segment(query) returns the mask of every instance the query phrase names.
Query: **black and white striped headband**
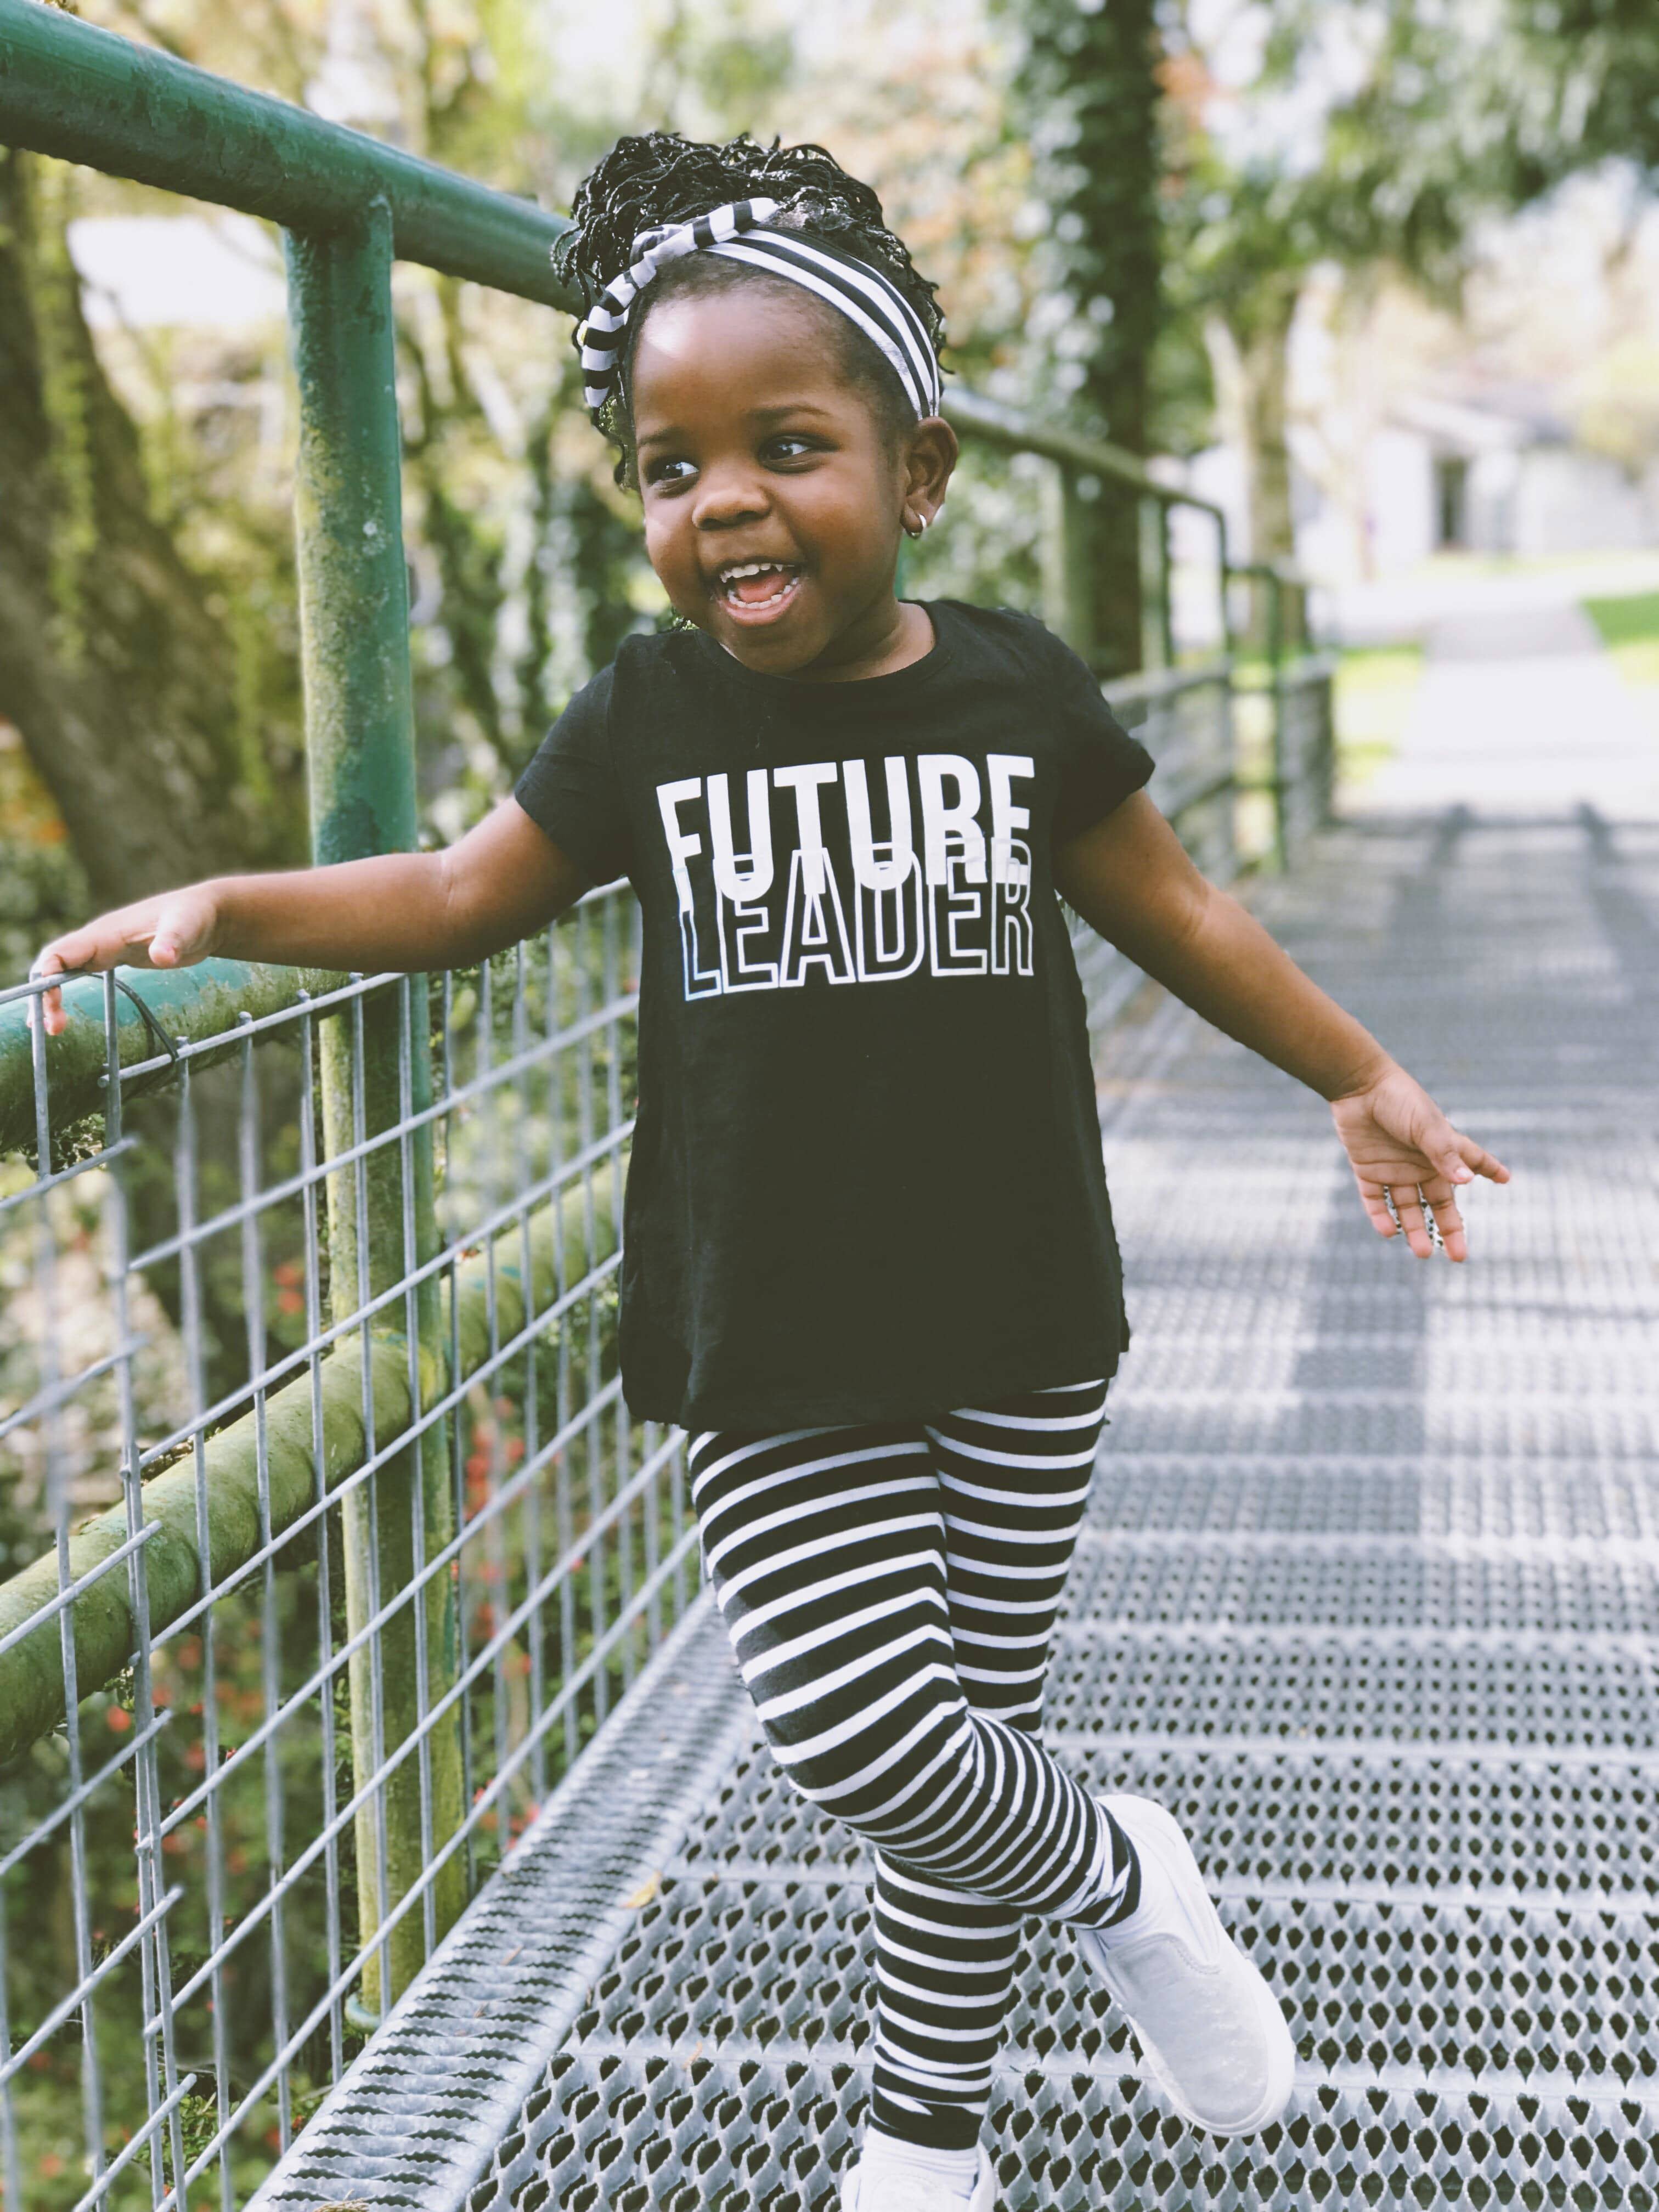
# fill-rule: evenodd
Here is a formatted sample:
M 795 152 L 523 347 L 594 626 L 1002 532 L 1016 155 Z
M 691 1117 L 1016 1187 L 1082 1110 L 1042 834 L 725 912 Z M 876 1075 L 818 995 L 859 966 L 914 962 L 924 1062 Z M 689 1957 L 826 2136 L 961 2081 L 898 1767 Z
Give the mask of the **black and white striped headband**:
M 665 264 L 700 249 L 749 264 L 797 282 L 848 317 L 889 360 L 920 419 L 939 414 L 944 396 L 939 365 L 931 341 L 915 307 L 886 276 L 862 259 L 793 233 L 760 228 L 779 211 L 781 203 L 763 197 L 729 204 L 682 222 L 645 229 L 632 240 L 633 265 L 611 282 L 577 331 L 586 404 L 596 418 L 614 390 L 631 310 L 640 295 Z

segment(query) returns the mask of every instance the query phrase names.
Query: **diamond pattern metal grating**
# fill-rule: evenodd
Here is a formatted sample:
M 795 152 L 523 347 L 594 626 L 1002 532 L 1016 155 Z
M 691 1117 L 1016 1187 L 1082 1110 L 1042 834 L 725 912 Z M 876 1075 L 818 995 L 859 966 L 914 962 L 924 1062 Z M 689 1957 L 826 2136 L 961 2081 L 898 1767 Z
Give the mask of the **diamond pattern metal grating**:
M 1659 1152 L 1652 1137 L 1659 834 L 1597 823 L 1480 825 L 1464 815 L 1333 835 L 1317 861 L 1256 902 L 1280 938 L 1516 1170 L 1510 1192 L 1474 1195 L 1471 1267 L 1420 1267 L 1365 1229 L 1316 1103 L 1176 1009 L 1109 1043 L 1103 1117 L 1135 1323 L 1057 1646 L 1046 1716 L 1048 1740 L 1085 1782 L 1158 1796 L 1187 1826 L 1229 1922 L 1287 2002 L 1299 2040 L 1298 2085 L 1285 2124 L 1249 2142 L 1218 2144 L 1166 2116 L 1139 2084 L 1134 2045 L 1059 1926 L 1030 1921 L 989 2126 L 1001 2212 L 1324 2205 L 1659 2208 L 1659 1361 L 1655 1361 Z M 866 2099 L 872 2027 L 866 1863 L 855 1839 L 787 1790 L 749 1721 L 717 1624 L 702 1611 L 636 1696 L 632 1749 L 574 1778 L 521 1850 L 513 1877 L 564 1947 L 563 1980 L 537 2015 L 542 2054 L 514 2047 L 523 2090 L 486 2155 L 410 2194 L 341 2164 L 334 2195 L 485 2212 L 831 2212 Z M 460 1984 L 443 1959 L 404 2008 L 406 2037 Z M 663 1717 L 689 1699 L 700 1716 L 695 1748 Z

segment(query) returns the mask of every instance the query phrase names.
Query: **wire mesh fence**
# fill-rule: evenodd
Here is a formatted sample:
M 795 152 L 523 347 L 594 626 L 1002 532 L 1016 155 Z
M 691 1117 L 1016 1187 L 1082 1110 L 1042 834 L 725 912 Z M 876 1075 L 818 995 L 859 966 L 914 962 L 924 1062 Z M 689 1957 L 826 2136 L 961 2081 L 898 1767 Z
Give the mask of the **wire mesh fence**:
M 223 1035 L 118 1066 L 112 978 L 101 979 L 110 1066 L 101 1112 L 55 1127 L 40 1041 L 38 1161 L 12 1158 L 0 1218 L 6 1321 L 0 1392 L 8 1565 L 47 1545 L 0 1599 L 0 1934 L 4 1942 L 0 2154 L 11 2204 L 232 2203 L 258 2179 L 404 1980 L 398 1947 L 423 1956 L 687 1603 L 697 1583 L 678 1437 L 630 1421 L 615 1373 L 620 1198 L 632 1113 L 638 912 L 615 890 L 477 973 L 434 978 L 429 1009 L 435 1096 L 423 1109 L 409 1098 L 420 978 L 356 978 Z M 390 1160 L 406 1201 L 420 1127 L 436 1132 L 440 1249 L 383 1288 L 340 1284 L 339 1218 L 356 1213 L 360 1256 L 376 1164 Z M 392 1011 L 402 1113 L 327 1162 L 319 1153 L 322 1035 L 343 1031 L 352 1103 L 362 1127 L 367 1023 Z M 428 1285 L 440 1293 L 445 1360 L 422 1376 L 416 1304 Z
M 1274 767 L 1273 785 L 1279 848 L 1284 854 L 1294 854 L 1330 817 L 1334 806 L 1335 750 L 1333 722 L 1334 658 L 1285 664 L 1273 672 L 1273 687 Z
M 1202 872 L 1217 884 L 1229 884 L 1245 871 L 1273 860 L 1291 864 L 1331 813 L 1335 735 L 1331 702 L 1334 660 L 1300 655 L 1277 668 L 1270 688 L 1241 685 L 1235 664 L 1224 659 L 1129 678 L 1109 687 L 1113 706 L 1151 751 L 1158 765 L 1150 792 Z M 1073 946 L 1094 1025 L 1102 1029 L 1121 1013 L 1140 984 L 1139 972 L 1094 933 L 1080 927 L 1073 931 Z

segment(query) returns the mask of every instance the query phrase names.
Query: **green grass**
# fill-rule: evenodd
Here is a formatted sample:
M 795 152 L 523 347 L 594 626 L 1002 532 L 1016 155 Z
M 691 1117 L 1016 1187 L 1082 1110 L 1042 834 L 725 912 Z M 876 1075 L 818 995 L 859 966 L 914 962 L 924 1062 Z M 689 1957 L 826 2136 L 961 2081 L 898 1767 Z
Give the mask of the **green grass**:
M 1589 599 L 1583 602 L 1619 669 L 1628 683 L 1637 687 L 1659 687 L 1659 591 L 1613 598 Z
M 1335 716 L 1340 780 L 1351 788 L 1364 784 L 1395 750 L 1403 732 L 1421 675 L 1422 653 L 1419 645 L 1411 643 L 1346 649 L 1340 656 L 1335 679 Z

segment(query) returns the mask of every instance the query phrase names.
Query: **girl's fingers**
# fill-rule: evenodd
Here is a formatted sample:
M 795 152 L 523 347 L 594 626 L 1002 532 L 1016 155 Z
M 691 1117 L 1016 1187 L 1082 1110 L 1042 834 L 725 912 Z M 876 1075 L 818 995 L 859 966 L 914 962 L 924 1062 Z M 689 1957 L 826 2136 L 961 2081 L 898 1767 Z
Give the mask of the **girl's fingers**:
M 1387 1239 L 1401 1234 L 1416 1256 L 1427 1259 L 1438 1243 L 1455 1263 L 1467 1260 L 1467 1234 L 1454 1194 L 1479 1176 L 1502 1184 L 1510 1180 L 1509 1168 L 1455 1126 L 1413 1085 L 1413 1097 L 1364 1101 L 1357 1111 L 1349 1101 L 1333 1105 L 1339 1134 L 1349 1155 L 1365 1211 L 1376 1231 Z
M 1436 1197 L 1434 1185 L 1424 1185 L 1423 1195 L 1431 1213 L 1449 1260 L 1458 1263 L 1467 1259 L 1467 1242 L 1464 1224 L 1454 1198 L 1449 1190 L 1443 1196 Z
M 1466 1229 L 1449 1188 L 1439 1178 L 1430 1178 L 1419 1184 L 1403 1178 L 1398 1184 L 1357 1177 L 1362 1201 L 1374 1228 L 1386 1239 L 1403 1234 L 1414 1255 L 1425 1259 L 1432 1255 L 1437 1235 L 1449 1260 L 1459 1263 L 1468 1259 Z
M 160 916 L 149 906 L 115 912 L 54 939 L 38 956 L 31 969 L 31 976 L 100 972 L 119 965 L 149 966 L 149 949 L 153 933 L 166 916 L 165 908 Z M 29 1005 L 40 1004 L 46 1035 L 58 1036 L 68 1026 L 70 1015 L 56 987 Z
M 1435 1170 L 1454 1186 L 1468 1183 L 1478 1174 L 1499 1183 L 1509 1180 L 1509 1170 L 1486 1150 L 1443 1120 L 1425 1133 L 1420 1142 L 1420 1151 Z
M 100 964 L 89 944 L 90 933 L 83 930 L 54 941 L 38 956 L 29 970 L 31 979 L 48 975 L 68 975 Z M 58 1036 L 68 1025 L 69 1013 L 63 1002 L 61 988 L 56 986 L 27 1004 L 28 1025 L 33 1028 L 35 1011 L 38 1006 L 46 1036 Z
M 1391 1239 L 1398 1233 L 1395 1218 L 1389 1210 L 1380 1186 L 1360 1179 L 1358 1187 L 1363 1204 L 1375 1230 L 1385 1239 Z
M 57 1035 L 64 1025 L 65 1018 L 63 1012 L 60 991 L 55 988 L 27 1001 L 25 1011 L 27 1027 L 33 1029 L 38 1012 L 47 1036 Z M 32 978 L 63 972 L 64 963 L 50 948 L 38 957 L 29 971 Z
M 1506 1182 L 1511 1178 L 1508 1167 L 1473 1140 L 1458 1133 L 1457 1142 L 1462 1162 L 1474 1174 L 1499 1183 Z
M 1400 1218 L 1401 1230 L 1412 1251 L 1422 1259 L 1431 1255 L 1433 1246 L 1415 1185 L 1391 1189 Z
M 1447 1125 L 1450 1145 L 1436 1143 L 1428 1148 L 1438 1173 L 1420 1186 L 1441 1235 L 1449 1260 L 1462 1263 L 1468 1257 L 1467 1234 L 1453 1194 L 1457 1186 L 1470 1184 L 1477 1176 L 1500 1184 L 1510 1181 L 1510 1170 L 1480 1145 Z M 1413 1240 L 1413 1250 L 1420 1249 Z
M 162 901 L 148 929 L 147 963 L 157 968 L 186 964 L 191 957 L 198 932 L 195 915 L 188 901 L 173 897 Z

